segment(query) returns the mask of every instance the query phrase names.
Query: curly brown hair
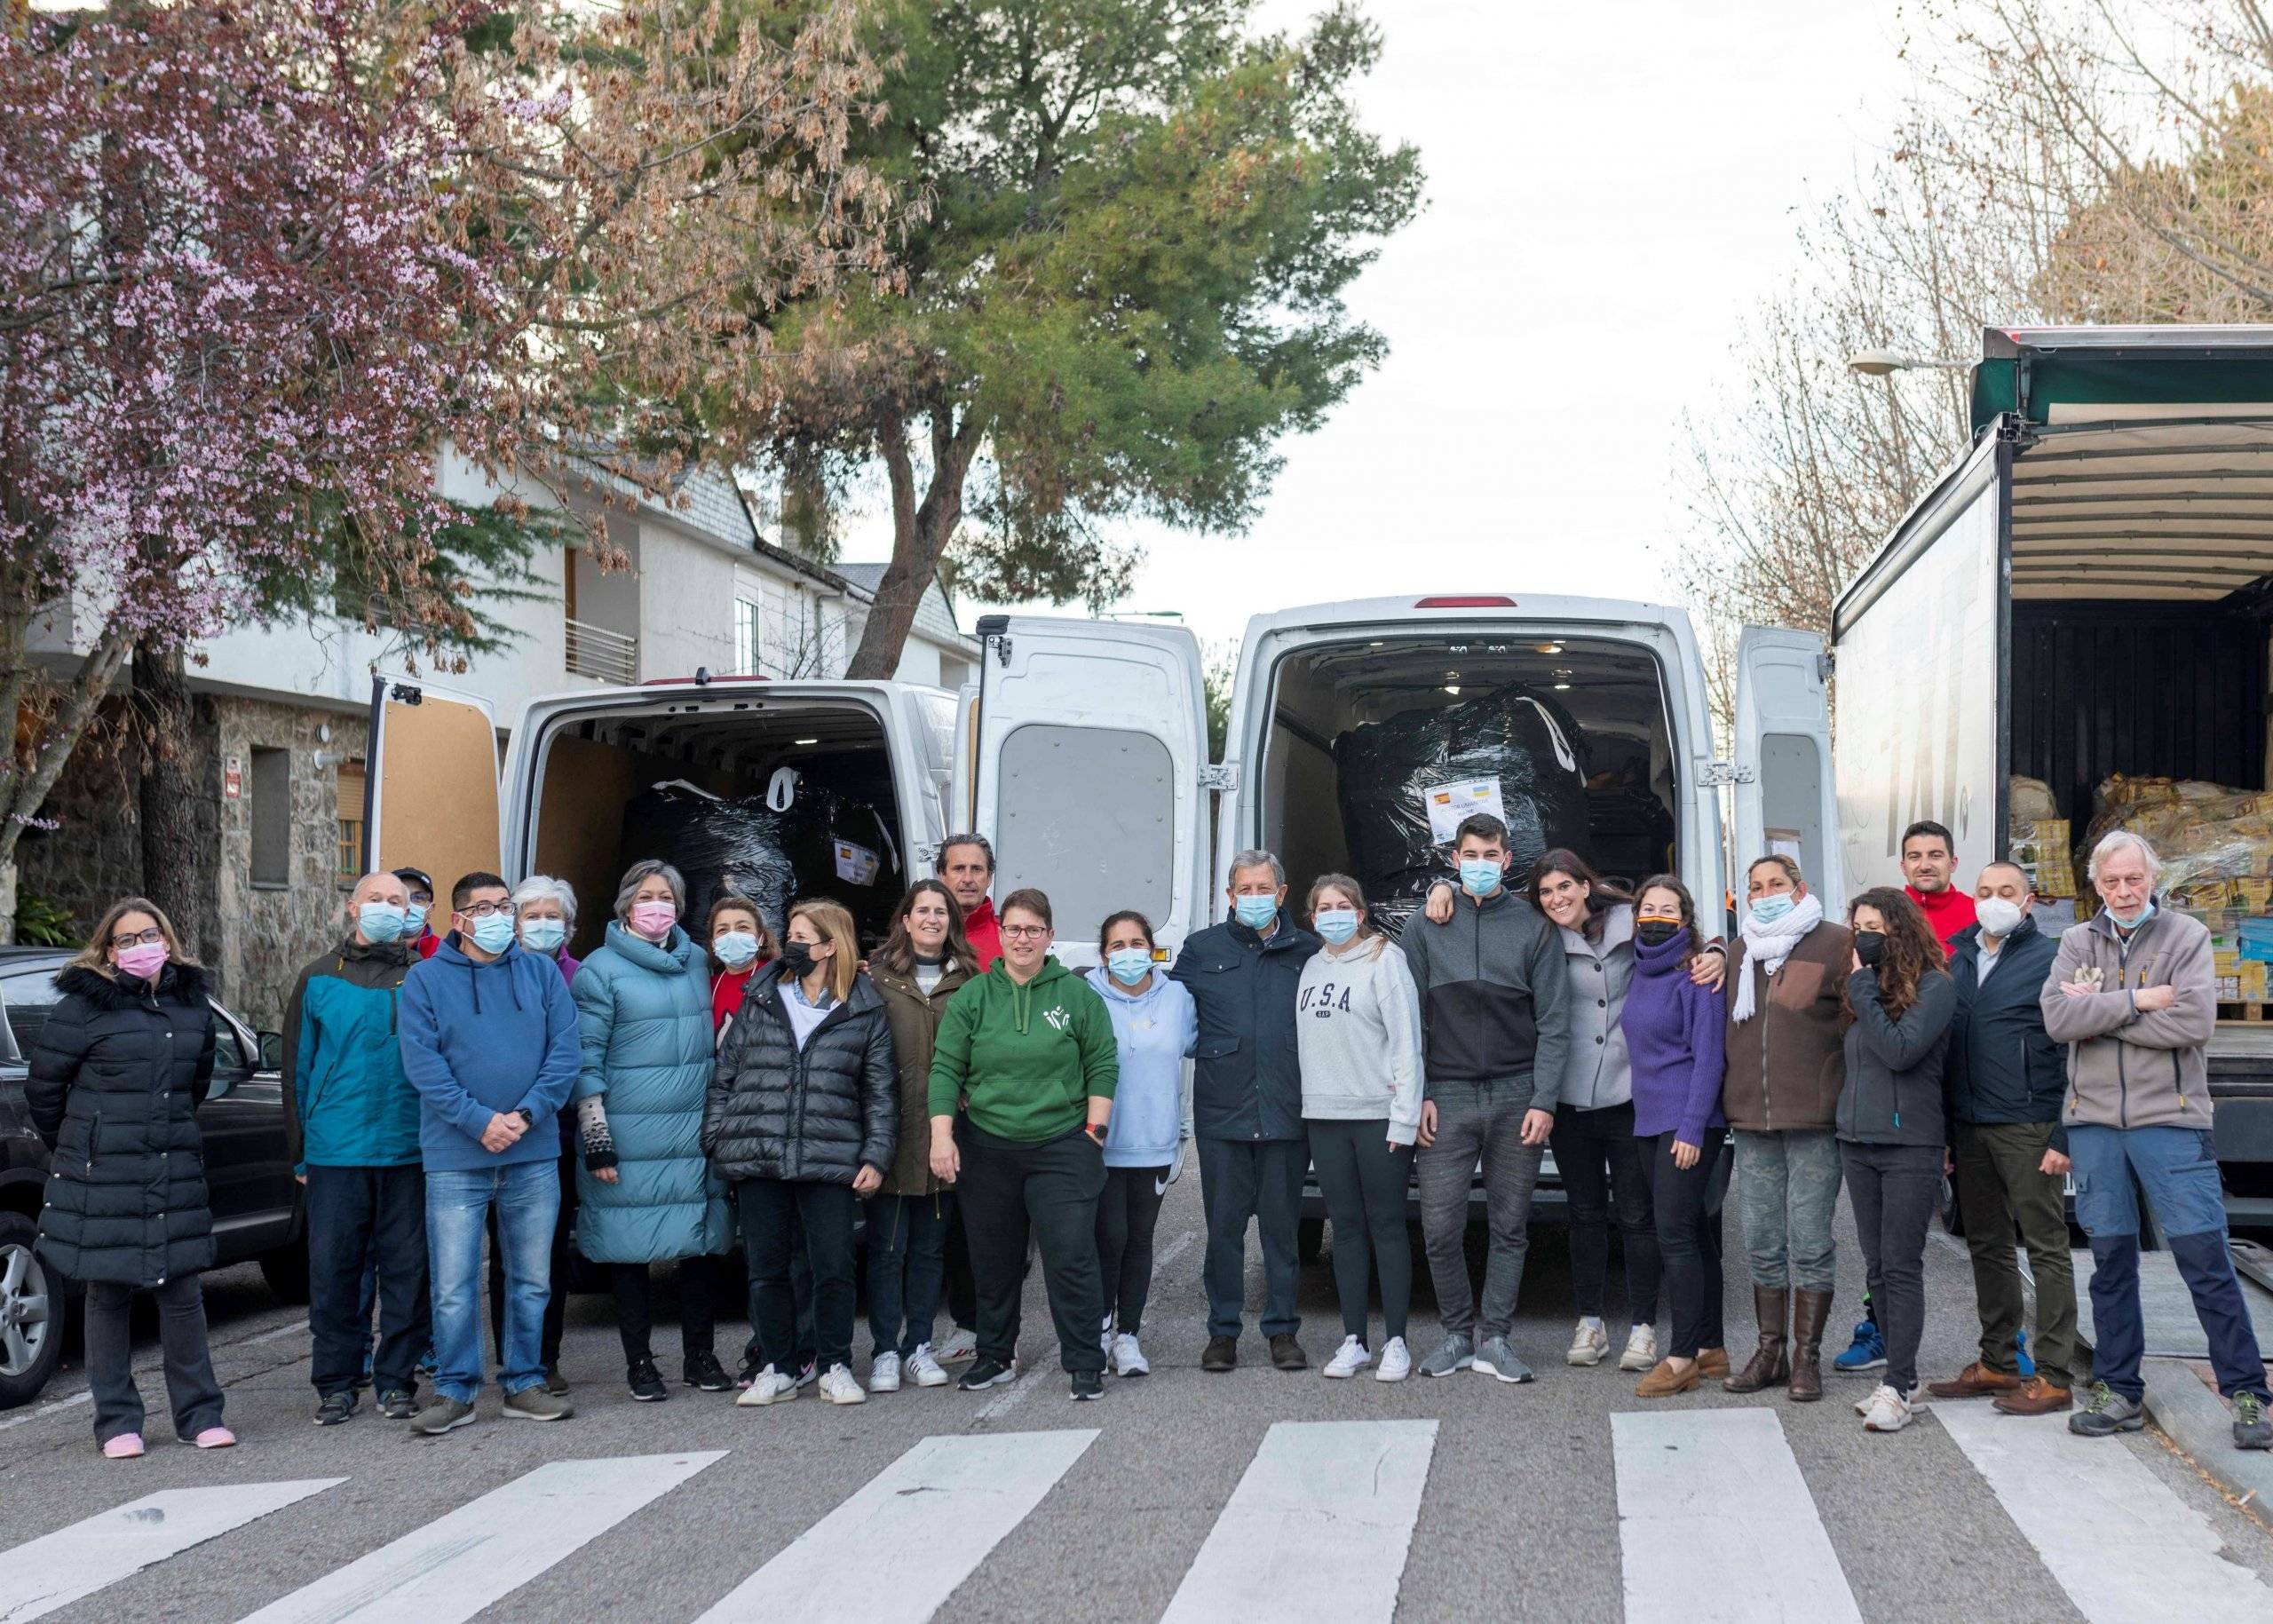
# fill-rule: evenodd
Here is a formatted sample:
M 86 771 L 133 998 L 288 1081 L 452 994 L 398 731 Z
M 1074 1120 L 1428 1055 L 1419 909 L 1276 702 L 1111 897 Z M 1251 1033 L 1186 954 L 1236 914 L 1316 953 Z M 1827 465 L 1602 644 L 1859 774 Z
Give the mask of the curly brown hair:
M 1885 924 L 1886 947 L 1877 970 L 1881 1006 L 1889 1019 L 1899 1019 L 1916 1000 L 1920 985 L 1928 971 L 1944 969 L 1947 958 L 1919 907 L 1901 890 L 1881 887 L 1865 891 L 1850 901 L 1847 920 L 1851 931 L 1857 910 L 1866 907 L 1877 912 Z M 1842 984 L 1841 1006 L 1845 1019 L 1851 1024 L 1855 1013 Z

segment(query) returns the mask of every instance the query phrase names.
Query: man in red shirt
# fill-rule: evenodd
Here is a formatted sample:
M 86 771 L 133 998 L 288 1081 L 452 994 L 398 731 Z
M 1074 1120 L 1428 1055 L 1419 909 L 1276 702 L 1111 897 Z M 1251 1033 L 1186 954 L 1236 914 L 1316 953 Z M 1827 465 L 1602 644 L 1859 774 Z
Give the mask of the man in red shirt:
M 430 918 L 434 895 L 433 883 L 430 876 L 421 869 L 405 867 L 392 872 L 403 883 L 408 894 L 409 905 L 406 939 L 413 941 L 416 953 L 421 959 L 432 957 L 440 944 L 440 939 L 431 927 Z
M 999 924 L 989 892 L 994 875 L 994 860 L 989 841 L 977 833 L 951 834 L 940 844 L 936 873 L 953 892 L 962 913 L 963 931 L 978 956 L 982 972 L 990 969 L 1001 955 Z
M 1925 915 L 1928 924 L 1948 954 L 1953 953 L 1957 936 L 1977 923 L 1974 897 L 1951 884 L 1956 864 L 1953 838 L 1947 828 L 1936 822 L 1923 820 L 1913 823 L 1903 834 L 1900 864 L 1906 879 L 1905 892 Z

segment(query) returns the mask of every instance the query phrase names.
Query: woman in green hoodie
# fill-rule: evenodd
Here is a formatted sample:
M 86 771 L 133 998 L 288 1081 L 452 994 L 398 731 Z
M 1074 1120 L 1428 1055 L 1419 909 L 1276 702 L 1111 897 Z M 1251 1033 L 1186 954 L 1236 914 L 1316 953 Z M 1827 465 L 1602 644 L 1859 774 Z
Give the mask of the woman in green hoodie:
M 1105 1356 L 1096 1330 L 1103 1316 L 1103 1290 L 1095 1238 L 1097 1205 L 1106 1182 L 1102 1151 L 1117 1080 L 1117 1048 L 1109 1012 L 1096 990 L 1049 956 L 1053 923 L 1049 898 L 1035 889 L 1013 891 L 1000 907 L 1002 958 L 951 998 L 938 1034 L 930 1076 L 932 1173 L 955 1186 L 969 1239 L 979 1304 L 978 1357 L 958 1384 L 965 1391 L 1013 1381 L 1026 1251 L 1030 1231 L 1038 1242 L 1060 1356 L 1076 1401 L 1101 1397 Z

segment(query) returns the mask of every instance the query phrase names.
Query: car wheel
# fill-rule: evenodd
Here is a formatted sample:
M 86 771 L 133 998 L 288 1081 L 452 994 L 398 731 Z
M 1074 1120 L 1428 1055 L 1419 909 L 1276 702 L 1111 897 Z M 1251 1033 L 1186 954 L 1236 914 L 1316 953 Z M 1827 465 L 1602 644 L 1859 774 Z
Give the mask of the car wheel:
M 1945 1178 L 1942 1182 L 1941 1199 L 1942 1218 L 1944 1230 L 1950 1235 L 1961 1238 L 1965 1234 L 1964 1220 L 1953 1183 Z
M 310 1296 L 309 1256 L 305 1233 L 298 1240 L 259 1256 L 257 1262 L 270 1289 L 280 1303 L 291 1306 L 306 1303 Z
M 1303 1218 L 1298 1224 L 1298 1256 L 1303 1264 L 1315 1264 L 1323 1256 L 1326 1220 L 1315 1218 Z
M 32 1220 L 18 1213 L 0 1213 L 0 1409 L 28 1403 L 41 1392 L 62 1358 L 65 1319 L 61 1280 L 39 1260 L 35 1250 L 36 1230 Z

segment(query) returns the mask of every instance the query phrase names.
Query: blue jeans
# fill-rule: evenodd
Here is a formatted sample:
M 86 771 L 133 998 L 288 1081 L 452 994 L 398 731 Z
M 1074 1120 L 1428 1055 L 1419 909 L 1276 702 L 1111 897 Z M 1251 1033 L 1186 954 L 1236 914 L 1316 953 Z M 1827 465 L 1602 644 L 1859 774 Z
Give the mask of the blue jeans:
M 2139 1223 L 2133 1175 L 2152 1205 L 2206 1335 L 2221 1390 L 2229 1397 L 2243 1391 L 2267 1397 L 2265 1373 L 2249 1314 L 2228 1250 L 2222 1196 L 2211 1132 L 2172 1126 L 2126 1129 L 2080 1124 L 2068 1129 L 2079 1221 L 2089 1239 L 2095 1264 L 2090 1287 L 2097 1339 L 2093 1359 L 2095 1378 L 2134 1402 L 2144 1395 L 2140 1369 L 2144 1338 L 2138 1284 Z
M 507 1395 L 543 1384 L 542 1330 L 550 1290 L 550 1255 L 560 1195 L 559 1164 L 550 1158 L 477 1171 L 431 1170 L 426 1175 L 425 1198 L 438 1393 L 471 1404 L 481 1386 L 480 1316 L 483 1244 L 487 1214 L 494 1205 L 506 1279 L 504 1337 L 497 1382 Z
M 951 1191 L 927 1196 L 878 1195 L 869 1204 L 867 1288 L 870 1328 L 875 1354 L 897 1352 L 905 1359 L 931 1341 L 943 1291 L 946 1233 L 955 1198 Z

